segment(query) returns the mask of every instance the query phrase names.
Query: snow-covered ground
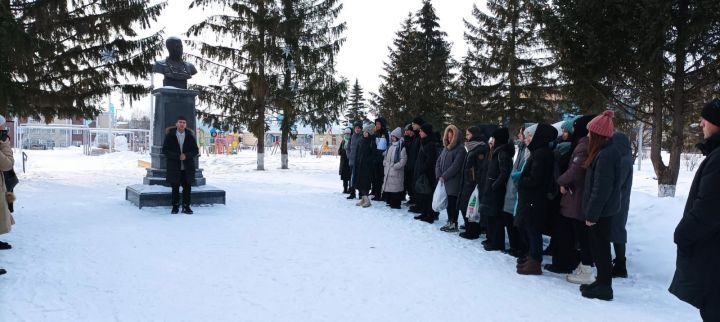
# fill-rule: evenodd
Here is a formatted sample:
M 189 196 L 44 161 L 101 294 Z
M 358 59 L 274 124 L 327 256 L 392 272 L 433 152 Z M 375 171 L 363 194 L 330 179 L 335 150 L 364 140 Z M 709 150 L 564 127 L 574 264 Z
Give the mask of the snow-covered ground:
M 227 206 L 195 207 L 195 216 L 169 215 L 169 208 L 145 208 L 141 210 L 124 200 L 124 186 L 140 183 L 145 171 L 136 165 L 141 155 L 126 152 L 96 157 L 83 156 L 81 150 L 28 151 L 27 173 L 20 175 L 14 232 L 0 237 L 14 246 L 12 250 L 0 252 L 0 265 L 10 272 L 0 278 L 0 322 L 26 321 L 700 321 L 697 311 L 666 292 L 674 271 L 675 249 L 671 235 L 681 215 L 693 174 L 682 172 L 677 198 L 658 199 L 650 163 L 645 163 L 643 171 L 636 174 L 629 223 L 629 280 L 614 280 L 615 298 L 613 302 L 582 299 L 576 285 L 565 282 L 564 276 L 550 273 L 537 277 L 517 276 L 513 257 L 483 251 L 479 241 L 467 241 L 438 230 L 442 222 L 431 225 L 413 220 L 407 210 L 391 210 L 379 203 L 363 210 L 344 198 L 337 171 L 338 159 L 290 156 L 291 170 L 279 170 L 279 156 L 266 156 L 267 172 L 255 171 L 254 153 L 246 151 L 237 156 L 203 157 L 201 164 L 209 184 L 227 190 Z M 19 155 L 16 169 L 21 172 Z

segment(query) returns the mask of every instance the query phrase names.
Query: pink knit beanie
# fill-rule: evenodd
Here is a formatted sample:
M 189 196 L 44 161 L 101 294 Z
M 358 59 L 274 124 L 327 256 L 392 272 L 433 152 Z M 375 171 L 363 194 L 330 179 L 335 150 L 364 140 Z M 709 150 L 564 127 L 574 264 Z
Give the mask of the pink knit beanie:
M 613 122 L 614 112 L 610 110 L 606 110 L 603 114 L 597 116 L 590 121 L 587 126 L 588 131 L 606 137 L 612 137 L 614 132 L 614 126 Z

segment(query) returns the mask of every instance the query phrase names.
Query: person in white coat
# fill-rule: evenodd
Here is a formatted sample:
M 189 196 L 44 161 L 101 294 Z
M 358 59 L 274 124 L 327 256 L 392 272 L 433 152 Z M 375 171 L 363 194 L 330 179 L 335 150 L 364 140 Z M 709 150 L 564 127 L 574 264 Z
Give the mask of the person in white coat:
M 400 205 L 404 194 L 404 168 L 407 162 L 407 156 L 403 141 L 403 133 L 402 128 L 398 127 L 390 133 L 391 145 L 386 152 L 383 163 L 384 167 L 383 196 L 388 205 L 392 208 L 397 209 L 401 209 Z

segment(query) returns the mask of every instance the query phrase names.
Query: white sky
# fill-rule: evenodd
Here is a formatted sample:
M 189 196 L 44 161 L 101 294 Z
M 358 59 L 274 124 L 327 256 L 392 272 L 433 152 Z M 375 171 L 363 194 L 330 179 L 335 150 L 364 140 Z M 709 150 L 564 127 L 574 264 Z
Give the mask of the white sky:
M 422 0 L 343 0 L 344 8 L 338 20 L 347 22 L 346 41 L 339 54 L 337 66 L 338 74 L 347 78 L 353 84 L 356 77 L 365 91 L 365 97 L 369 98 L 368 91 L 376 92 L 381 82 L 380 76 L 383 72 L 383 64 L 389 53 L 388 48 L 409 12 L 415 13 L 422 8 Z M 474 2 L 484 10 L 484 0 L 433 0 L 433 4 L 440 21 L 440 29 L 448 34 L 448 39 L 452 46 L 452 54 L 457 60 L 461 59 L 467 49 L 463 36 L 464 28 L 463 17 L 474 23 L 471 13 Z M 179 36 L 184 39 L 182 35 L 192 24 L 202 21 L 207 14 L 199 9 L 188 10 L 190 0 L 170 0 L 157 23 L 164 28 L 166 37 Z M 142 108 L 149 104 L 143 100 L 133 104 Z M 155 86 L 161 86 L 162 75 L 155 78 Z M 194 80 L 205 78 L 202 69 Z M 129 114 L 126 108 L 123 114 Z

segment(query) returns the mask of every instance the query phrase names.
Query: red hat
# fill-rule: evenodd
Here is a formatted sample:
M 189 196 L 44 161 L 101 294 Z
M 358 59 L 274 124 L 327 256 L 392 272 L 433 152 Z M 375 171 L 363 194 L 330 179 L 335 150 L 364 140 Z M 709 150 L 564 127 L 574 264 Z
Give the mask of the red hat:
M 588 131 L 606 137 L 612 137 L 614 130 L 614 126 L 613 122 L 614 112 L 610 110 L 606 110 L 603 114 L 597 116 L 590 121 L 587 126 Z

